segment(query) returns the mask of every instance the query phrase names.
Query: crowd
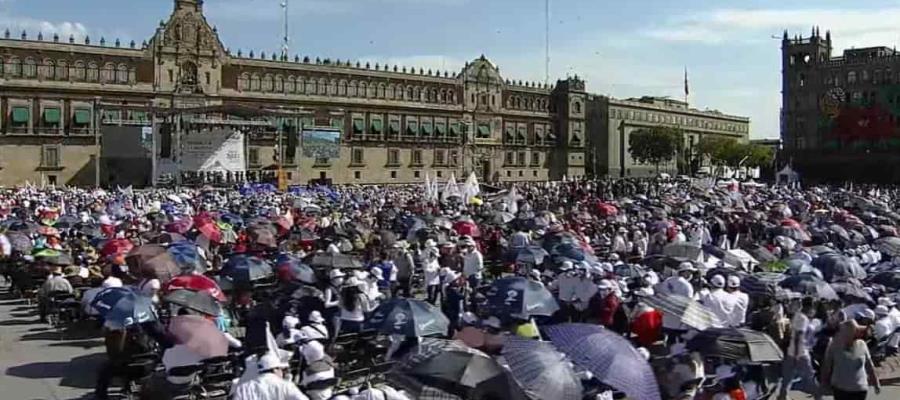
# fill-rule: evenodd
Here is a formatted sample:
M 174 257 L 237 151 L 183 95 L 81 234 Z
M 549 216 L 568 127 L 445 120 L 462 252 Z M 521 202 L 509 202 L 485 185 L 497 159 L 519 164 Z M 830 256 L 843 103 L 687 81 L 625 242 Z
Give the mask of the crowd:
M 96 398 L 106 399 L 112 381 L 122 380 L 122 392 L 134 398 L 343 399 L 784 399 L 791 390 L 803 390 L 818 399 L 829 393 L 837 399 L 864 399 L 869 390 L 881 390 L 875 366 L 898 352 L 900 319 L 895 296 L 900 284 L 897 190 L 871 187 L 788 188 L 710 179 L 583 181 L 485 186 L 471 180 L 461 187 L 401 186 L 297 187 L 284 194 L 267 185 L 247 185 L 232 189 L 93 190 L 20 188 L 0 191 L 0 242 L 4 275 L 16 295 L 36 300 L 41 320 L 69 330 L 68 322 L 89 319 L 105 337 L 107 361 L 98 371 Z

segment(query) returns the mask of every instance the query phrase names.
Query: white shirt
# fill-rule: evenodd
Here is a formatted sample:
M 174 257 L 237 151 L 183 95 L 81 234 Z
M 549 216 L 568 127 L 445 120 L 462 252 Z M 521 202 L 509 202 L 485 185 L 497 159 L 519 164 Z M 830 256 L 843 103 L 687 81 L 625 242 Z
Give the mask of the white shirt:
M 566 302 L 570 302 L 576 299 L 577 295 L 577 289 L 578 285 L 581 280 L 578 276 L 571 276 L 567 274 L 563 274 L 551 284 L 551 286 L 557 288 L 558 292 L 557 296 L 560 301 Z
M 657 292 L 659 292 L 684 296 L 693 299 L 694 291 L 693 287 L 688 280 L 680 276 L 668 277 L 660 286 Z M 663 327 L 670 329 L 686 329 L 684 325 L 680 322 L 680 317 L 670 315 L 669 313 L 663 313 Z
M 736 297 L 720 288 L 717 288 L 710 291 L 711 292 L 700 301 L 709 308 L 711 312 L 717 316 L 720 321 L 729 326 L 733 326 L 732 323 L 735 319 L 734 315 L 738 305 L 738 301 Z
M 874 334 L 877 340 L 881 340 L 887 337 L 893 333 L 897 326 L 893 322 L 891 316 L 886 316 L 882 318 L 877 320 L 874 325 Z
M 425 284 L 429 286 L 434 285 L 440 285 L 440 265 L 438 259 L 439 258 L 426 256 L 426 258 L 423 263 L 424 278 Z
M 463 255 L 463 274 L 467 277 L 475 276 L 478 280 L 482 278 L 482 272 L 484 268 L 482 255 L 477 249 L 472 249 L 472 250 Z
M 730 295 L 735 296 L 737 302 L 735 310 L 733 314 L 733 318 L 731 322 L 731 326 L 735 327 L 744 325 L 746 318 L 746 313 L 748 309 L 749 305 L 749 296 L 745 293 L 741 291 L 737 290 Z
M 292 383 L 271 373 L 264 373 L 253 379 L 243 382 L 237 384 L 234 390 L 233 400 L 308 400 L 308 398 Z
M 177 344 L 166 350 L 162 358 L 162 362 L 165 367 L 166 371 L 179 367 L 195 365 L 200 364 L 204 357 L 201 356 L 182 344 Z
M 810 320 L 806 315 L 801 312 L 797 312 L 794 316 L 791 321 L 792 338 L 789 345 L 787 355 L 799 358 L 808 358 L 810 355 L 811 342 L 814 335 L 820 328 L 822 324 L 818 319 Z

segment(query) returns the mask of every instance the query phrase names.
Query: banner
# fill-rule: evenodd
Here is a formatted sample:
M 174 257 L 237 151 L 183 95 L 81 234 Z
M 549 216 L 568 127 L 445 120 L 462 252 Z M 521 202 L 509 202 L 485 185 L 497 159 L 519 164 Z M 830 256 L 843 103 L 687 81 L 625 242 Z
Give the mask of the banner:
M 304 129 L 302 133 L 302 151 L 303 157 L 310 158 L 319 158 L 336 159 L 340 157 L 340 138 L 341 134 L 339 130 L 325 129 Z
M 241 172 L 246 170 L 244 140 L 244 133 L 231 130 L 216 130 L 210 132 L 194 133 L 182 136 L 182 155 L 180 165 L 180 171 L 203 172 Z

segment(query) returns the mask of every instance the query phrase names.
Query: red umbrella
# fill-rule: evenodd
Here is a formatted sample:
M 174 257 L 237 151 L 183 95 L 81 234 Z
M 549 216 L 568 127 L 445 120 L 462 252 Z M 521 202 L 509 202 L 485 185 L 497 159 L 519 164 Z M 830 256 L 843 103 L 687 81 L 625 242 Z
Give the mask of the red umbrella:
M 597 213 L 604 217 L 610 216 L 614 216 L 618 214 L 618 209 L 614 205 L 607 203 L 601 202 L 597 202 L 596 207 Z
M 38 233 L 45 236 L 54 236 L 59 237 L 59 232 L 56 228 L 48 226 L 43 226 L 43 225 L 39 227 L 38 226 L 37 233 Z
M 193 225 L 193 221 L 191 219 L 183 218 L 170 223 L 165 225 L 165 231 L 170 232 L 177 233 L 183 235 L 189 231 Z
M 795 220 L 790 218 L 786 218 L 781 221 L 781 226 L 783 226 L 793 228 L 801 228 L 801 225 Z
M 216 223 L 212 220 L 208 220 L 197 224 L 196 229 L 211 242 L 218 243 L 222 243 L 222 233 L 220 229 Z
M 133 243 L 126 239 L 111 239 L 105 243 L 101 249 L 101 254 L 105 257 L 124 255 L 130 252 L 134 247 Z
M 206 358 L 220 357 L 226 355 L 228 351 L 228 341 L 224 334 L 217 329 L 215 323 L 200 316 L 192 315 L 180 315 L 172 318 L 170 322 L 168 330 L 177 343 L 183 345 L 200 356 Z
M 453 228 L 459 235 L 463 236 L 480 237 L 481 235 L 480 229 L 478 227 L 474 222 L 468 221 L 459 221 L 454 224 Z
M 224 302 L 226 298 L 216 282 L 207 276 L 194 274 L 180 275 L 175 277 L 166 284 L 163 289 L 166 293 L 176 290 L 187 290 L 201 292 L 206 292 L 219 301 Z

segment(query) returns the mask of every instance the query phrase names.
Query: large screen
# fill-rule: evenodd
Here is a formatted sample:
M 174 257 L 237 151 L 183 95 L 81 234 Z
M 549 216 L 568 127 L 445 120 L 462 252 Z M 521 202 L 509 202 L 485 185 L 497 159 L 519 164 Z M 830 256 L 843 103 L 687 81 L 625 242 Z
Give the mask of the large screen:
M 244 134 L 238 131 L 223 129 L 209 132 L 185 134 L 181 138 L 181 145 L 182 154 L 180 166 L 182 171 L 202 172 L 222 171 L 238 172 L 245 170 Z
M 340 131 L 327 129 L 304 129 L 302 132 L 302 148 L 303 156 L 309 158 L 323 158 L 334 159 L 339 158 L 340 142 Z

